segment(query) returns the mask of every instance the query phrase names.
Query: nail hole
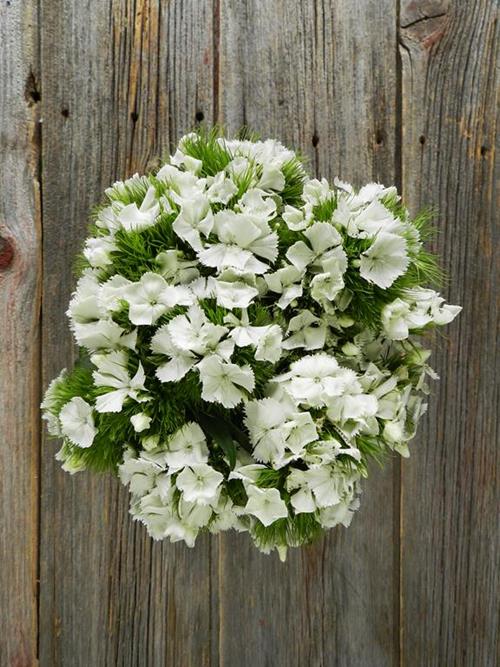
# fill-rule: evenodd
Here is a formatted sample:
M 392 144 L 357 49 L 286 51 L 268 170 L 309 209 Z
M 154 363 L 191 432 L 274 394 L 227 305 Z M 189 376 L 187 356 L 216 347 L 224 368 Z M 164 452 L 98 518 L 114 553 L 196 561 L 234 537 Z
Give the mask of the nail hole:
M 68 108 L 62 108 L 61 111 L 61 115 L 66 118 L 68 118 L 70 114 Z
M 486 155 L 489 149 L 487 148 L 489 147 L 482 145 L 484 146 L 481 146 L 480 152 L 482 156 Z
M 425 144 L 426 140 L 425 136 L 424 135 L 420 135 L 419 140 L 420 144 L 423 145 Z
M 31 70 L 26 81 L 25 92 L 25 98 L 30 106 L 33 104 L 38 103 L 41 99 L 41 94 L 38 88 L 36 77 Z
M 313 147 L 317 147 L 319 143 L 319 136 L 315 133 L 312 137 L 312 143 Z
M 137 122 L 139 115 L 136 111 L 132 111 L 130 115 L 131 119 L 134 124 Z
M 278 106 L 283 106 L 285 102 L 285 100 L 283 99 L 279 99 L 278 102 Z
M 196 112 L 195 117 L 196 122 L 202 122 L 204 119 L 204 114 L 201 110 Z
M 383 132 L 379 130 L 376 132 L 375 139 L 377 145 L 382 145 L 384 141 L 384 139 Z

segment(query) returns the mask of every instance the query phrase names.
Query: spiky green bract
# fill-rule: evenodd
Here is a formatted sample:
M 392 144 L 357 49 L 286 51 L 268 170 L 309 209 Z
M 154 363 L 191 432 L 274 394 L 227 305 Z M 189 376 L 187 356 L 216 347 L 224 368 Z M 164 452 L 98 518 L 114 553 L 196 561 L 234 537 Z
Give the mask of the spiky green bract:
M 187 135 L 183 140 L 182 147 L 183 153 L 202 162 L 201 173 L 202 176 L 213 176 L 224 170 L 233 157 L 230 151 L 226 149 L 220 141 L 221 133 L 221 128 L 209 128 L 202 127 L 198 132 Z
M 299 159 L 295 158 L 288 161 L 282 165 L 282 172 L 285 178 L 285 185 L 281 194 L 281 196 L 283 203 L 294 206 L 300 204 L 301 198 L 306 177 L 302 163 Z
M 139 207 L 143 201 L 151 182 L 151 176 L 145 175 L 140 177 L 136 176 L 123 182 L 119 181 L 109 188 L 106 189 L 106 196 L 110 202 L 118 202 L 122 205 L 137 204 Z
M 331 196 L 313 207 L 313 213 L 314 219 L 323 222 L 329 222 L 332 218 L 337 206 L 337 199 L 335 195 Z
M 256 521 L 251 531 L 253 538 L 260 549 L 264 551 L 269 551 L 273 548 L 278 547 L 296 547 L 310 544 L 324 534 L 324 530 L 313 514 L 304 513 L 282 519 L 279 519 L 269 526 L 264 526 L 260 521 Z
M 132 281 L 137 281 L 145 272 L 158 270 L 158 265 L 156 258 L 163 248 L 170 247 L 174 236 L 171 228 L 172 216 L 166 214 L 157 226 L 140 232 L 128 232 L 118 231 L 116 235 L 117 250 L 111 253 L 113 275 L 118 274 Z

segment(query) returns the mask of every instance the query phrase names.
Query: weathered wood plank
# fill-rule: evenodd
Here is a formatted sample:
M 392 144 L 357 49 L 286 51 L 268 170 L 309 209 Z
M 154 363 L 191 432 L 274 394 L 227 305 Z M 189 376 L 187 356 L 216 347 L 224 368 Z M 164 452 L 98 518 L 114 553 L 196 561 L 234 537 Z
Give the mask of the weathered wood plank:
M 67 2 L 59 0 L 42 5 L 44 264 L 43 351 L 43 385 L 65 364 L 72 364 L 74 350 L 64 314 L 74 281 L 71 275 L 72 258 L 85 235 L 88 210 L 100 199 L 103 188 L 114 180 L 145 169 L 154 157 L 167 151 L 170 143 L 195 123 L 196 112 L 212 118 L 213 37 L 211 2 L 187 1 L 133 0 Z M 202 539 L 194 552 L 180 545 L 154 544 L 141 527 L 133 525 L 128 515 L 128 495 L 115 480 L 83 473 L 70 478 L 53 459 L 57 447 L 49 440 L 43 444 L 42 469 L 41 621 L 40 664 L 52 667 L 59 665 L 208 665 L 210 650 L 210 541 Z
M 373 178 L 392 183 L 395 178 L 397 73 L 396 3 L 391 0 L 362 2 L 313 2 L 291 3 L 283 0 L 239 2 L 227 0 L 221 4 L 221 37 L 219 91 L 220 120 L 234 130 L 245 123 L 265 136 L 275 136 L 309 155 L 312 170 L 328 178 L 338 175 L 359 184 Z M 223 536 L 220 541 L 220 665 L 312 665 L 384 666 L 398 664 L 399 649 L 398 620 L 398 532 L 397 471 L 390 468 L 377 473 L 366 483 L 362 507 L 349 530 L 335 529 L 319 545 L 291 554 L 284 566 L 275 557 L 258 554 L 246 536 Z
M 450 297 L 466 306 L 463 316 L 451 329 L 447 347 L 435 357 L 443 379 L 411 461 L 404 465 L 402 555 L 402 652 L 399 642 L 399 469 L 377 472 L 365 486 L 363 506 L 349 531 L 335 530 L 321 544 L 290 556 L 285 565 L 256 553 L 245 535 L 201 540 L 193 552 L 180 545 L 154 544 L 127 518 L 128 497 L 114 480 L 81 475 L 70 479 L 53 460 L 54 442 L 43 443 L 40 660 L 42 665 L 357 665 L 493 665 L 497 627 L 494 496 L 498 488 L 494 380 L 494 257 L 492 249 L 495 92 L 495 8 L 492 0 L 458 3 L 402 0 L 400 15 L 402 71 L 402 177 L 405 196 L 413 211 L 430 202 L 440 208 L 444 232 L 438 245 L 454 281 Z M 87 212 L 110 181 L 145 168 L 198 119 L 220 120 L 233 130 L 244 124 L 298 147 L 310 157 L 312 170 L 331 178 L 335 173 L 358 184 L 372 177 L 391 183 L 398 175 L 396 0 L 301 2 L 250 0 L 197 1 L 125 0 L 42 3 L 42 43 L 44 243 L 43 385 L 74 355 L 64 315 L 72 285 L 71 258 L 84 236 Z M 1 146 L 8 167 L 2 171 L 1 236 L 10 242 L 0 247 L 2 354 L 12 362 L 2 367 L 0 389 L 7 400 L 0 421 L 6 437 L 0 447 L 0 467 L 11 470 L 11 451 L 21 452 L 23 465 L 2 479 L 1 497 L 17 499 L 8 507 L 0 549 L 7 565 L 0 573 L 0 608 L 3 614 L 0 663 L 34 664 L 36 659 L 36 547 L 38 354 L 37 321 L 38 296 L 37 91 L 36 34 L 32 4 L 0 7 L 2 37 Z
M 1 514 L 0 549 L 0 665 L 36 665 L 37 645 L 38 474 L 39 434 L 39 371 L 40 253 L 40 203 L 38 177 L 39 144 L 38 109 L 38 28 L 36 2 L 27 0 L 23 3 L 1 3 L 0 8 L 0 193 L 0 394 L 2 406 L 0 412 L 0 500 Z
M 431 401 L 430 413 L 411 460 L 403 466 L 402 594 L 403 660 L 407 665 L 454 665 L 484 667 L 498 663 L 499 530 L 495 500 L 499 494 L 498 405 L 497 336 L 496 284 L 499 250 L 495 256 L 494 220 L 499 208 L 495 197 L 495 166 L 496 116 L 498 108 L 498 55 L 497 2 L 486 0 L 464 3 L 457 0 L 418 3 L 403 1 L 400 19 L 402 71 L 402 155 L 404 194 L 414 210 L 428 204 L 438 207 L 441 233 L 437 245 L 451 279 L 449 298 L 465 307 L 458 321 L 451 326 L 446 341 L 441 339 L 433 364 L 443 378 Z

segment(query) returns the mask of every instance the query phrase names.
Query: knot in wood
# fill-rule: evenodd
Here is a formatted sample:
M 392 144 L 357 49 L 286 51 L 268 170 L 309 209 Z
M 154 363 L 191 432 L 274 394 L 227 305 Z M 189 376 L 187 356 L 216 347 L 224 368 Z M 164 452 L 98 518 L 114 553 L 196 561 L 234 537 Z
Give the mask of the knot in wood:
M 7 269 L 11 265 L 14 255 L 14 249 L 13 245 L 10 240 L 0 236 L 0 271 Z
M 441 0 L 424 0 L 421 2 L 416 2 L 412 1 L 403 3 L 400 21 L 401 29 L 401 36 L 404 43 L 405 39 L 419 44 L 424 48 L 429 50 L 438 42 L 439 42 L 445 33 L 449 18 L 448 9 L 448 2 Z

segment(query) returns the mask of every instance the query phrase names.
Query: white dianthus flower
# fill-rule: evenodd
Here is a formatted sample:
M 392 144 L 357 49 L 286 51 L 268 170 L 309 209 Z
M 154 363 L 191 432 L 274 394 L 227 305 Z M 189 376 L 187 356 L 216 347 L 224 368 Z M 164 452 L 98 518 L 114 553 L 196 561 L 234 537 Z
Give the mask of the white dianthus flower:
M 205 463 L 198 463 L 184 468 L 177 476 L 176 483 L 177 488 L 183 493 L 183 497 L 186 501 L 198 504 L 205 505 L 217 502 L 220 491 L 220 486 L 224 478 L 222 474 L 214 469 L 209 465 Z
M 128 370 L 128 357 L 125 351 L 117 351 L 106 354 L 95 354 L 90 358 L 97 370 L 93 372 L 93 378 L 96 386 L 106 388 L 110 390 L 96 398 L 96 410 L 101 413 L 110 412 L 120 412 L 124 402 L 128 397 L 140 403 L 148 399 L 145 387 L 145 373 L 141 362 L 134 376 L 131 376 Z
M 73 398 L 63 406 L 59 414 L 59 419 L 61 426 L 61 432 L 65 436 L 74 444 L 83 448 L 87 448 L 91 446 L 97 431 L 94 421 L 93 414 L 93 408 L 83 399 L 77 396 Z
M 360 261 L 360 274 L 366 280 L 384 289 L 390 287 L 396 279 L 405 272 L 409 264 L 406 241 L 404 238 L 391 233 L 381 232 L 376 238 L 368 250 L 362 253 Z
M 194 297 L 187 286 L 169 285 L 161 275 L 149 272 L 142 275 L 139 282 L 132 284 L 125 288 L 123 295 L 124 300 L 129 303 L 129 320 L 136 325 L 153 325 L 160 316 L 176 305 L 191 305 Z
M 273 488 L 265 489 L 261 489 L 254 486 L 247 487 L 248 500 L 245 509 L 247 513 L 252 515 L 258 518 L 264 526 L 269 526 L 277 520 L 288 516 L 288 511 L 285 503 L 281 498 L 279 491 Z
M 255 381 L 253 372 L 250 366 L 245 366 L 241 367 L 237 364 L 225 362 L 216 355 L 210 355 L 201 360 L 197 365 L 199 371 L 202 384 L 202 398 L 208 402 L 220 402 L 225 408 L 230 408 L 234 407 L 243 400 L 246 396 L 245 392 L 251 392 L 255 385 Z

